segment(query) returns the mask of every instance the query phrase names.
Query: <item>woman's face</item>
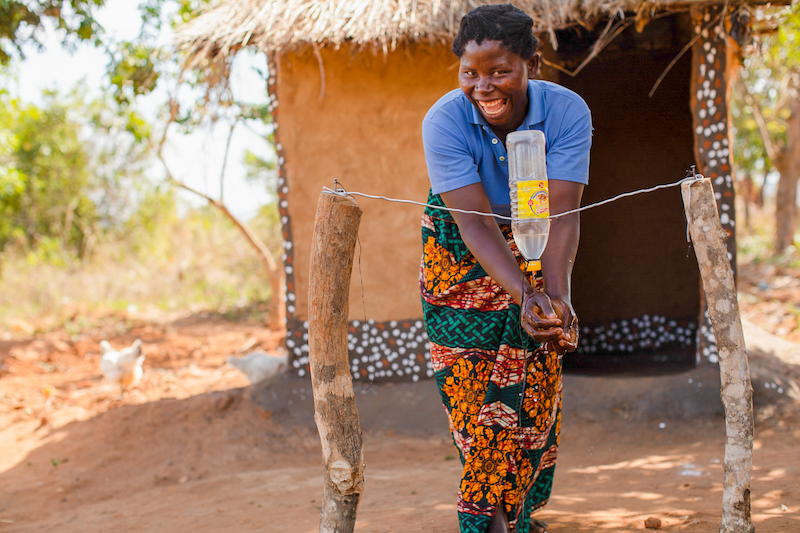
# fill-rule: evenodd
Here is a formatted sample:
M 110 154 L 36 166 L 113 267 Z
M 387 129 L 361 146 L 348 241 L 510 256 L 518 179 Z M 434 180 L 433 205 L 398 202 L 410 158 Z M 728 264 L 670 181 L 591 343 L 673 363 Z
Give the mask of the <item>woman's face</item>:
M 459 76 L 459 86 L 467 97 L 496 132 L 507 133 L 516 130 L 522 123 L 528 111 L 527 83 L 529 79 L 534 79 L 538 73 L 539 54 L 535 54 L 528 60 L 524 60 L 518 55 L 505 49 L 499 41 L 484 40 L 480 45 L 473 41 L 468 42 L 460 59 Z

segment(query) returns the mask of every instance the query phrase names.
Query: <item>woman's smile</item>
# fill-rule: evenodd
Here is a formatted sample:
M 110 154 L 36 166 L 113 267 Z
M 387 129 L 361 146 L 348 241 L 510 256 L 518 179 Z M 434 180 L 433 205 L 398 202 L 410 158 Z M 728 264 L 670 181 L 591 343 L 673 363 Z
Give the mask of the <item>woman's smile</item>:
M 478 101 L 479 106 L 485 115 L 491 117 L 495 117 L 501 115 L 506 108 L 506 105 L 508 101 L 507 99 L 495 99 L 497 100 L 485 101 Z

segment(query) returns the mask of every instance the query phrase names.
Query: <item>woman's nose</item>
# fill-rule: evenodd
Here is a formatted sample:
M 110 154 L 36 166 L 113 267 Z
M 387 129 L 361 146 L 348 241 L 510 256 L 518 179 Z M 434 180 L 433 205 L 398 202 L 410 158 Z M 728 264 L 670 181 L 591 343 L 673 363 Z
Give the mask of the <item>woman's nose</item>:
M 480 92 L 489 92 L 492 90 L 491 79 L 488 77 L 483 77 L 478 80 L 476 90 Z

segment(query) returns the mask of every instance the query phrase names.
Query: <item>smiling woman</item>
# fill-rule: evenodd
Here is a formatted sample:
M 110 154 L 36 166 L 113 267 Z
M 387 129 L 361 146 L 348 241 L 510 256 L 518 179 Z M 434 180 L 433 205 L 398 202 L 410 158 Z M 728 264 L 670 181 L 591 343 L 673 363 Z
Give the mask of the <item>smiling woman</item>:
M 554 220 L 548 246 L 542 258 L 544 290 L 533 290 L 520 269 L 521 259 L 508 224 L 499 225 L 492 217 L 447 212 L 428 207 L 423 216 L 422 231 L 424 254 L 420 285 L 433 365 L 453 437 L 464 466 L 458 502 L 461 533 L 546 532 L 546 524 L 529 520 L 532 511 L 546 504 L 551 490 L 560 432 L 561 356 L 577 348 L 577 318 L 571 305 L 570 279 L 579 237 L 579 218 L 576 213 Z M 545 134 L 547 172 L 550 179 L 550 209 L 553 215 L 579 207 L 588 173 L 592 126 L 588 107 L 578 95 L 558 85 L 537 80 L 539 59 L 530 16 L 509 4 L 480 6 L 463 17 L 451 49 L 459 59 L 458 89 L 445 95 L 427 112 L 422 128 L 426 162 L 431 185 L 429 204 L 507 216 L 510 212 L 506 136 L 516 130 L 540 130 Z

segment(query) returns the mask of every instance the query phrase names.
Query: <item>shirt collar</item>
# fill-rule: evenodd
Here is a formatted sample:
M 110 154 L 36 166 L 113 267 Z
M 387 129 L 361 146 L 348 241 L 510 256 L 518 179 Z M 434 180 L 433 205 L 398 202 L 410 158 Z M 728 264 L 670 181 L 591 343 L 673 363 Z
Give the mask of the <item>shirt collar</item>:
M 529 110 L 519 130 L 531 129 L 535 125 L 542 123 L 546 117 L 543 92 L 537 83 L 532 80 L 528 80 Z M 488 128 L 490 127 L 484 118 L 473 104 L 465 96 L 464 100 L 465 104 L 468 108 L 467 116 L 470 123 L 476 125 L 481 125 Z

